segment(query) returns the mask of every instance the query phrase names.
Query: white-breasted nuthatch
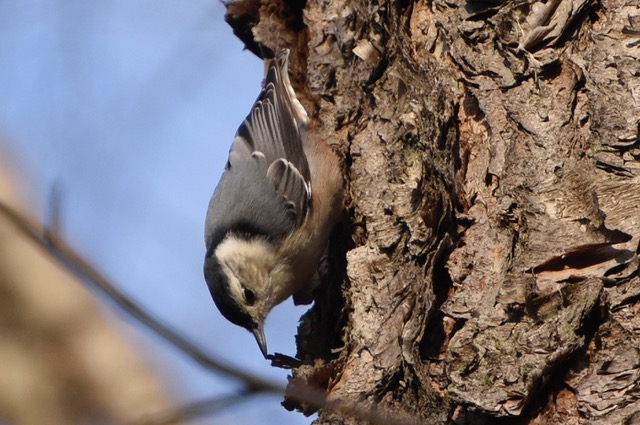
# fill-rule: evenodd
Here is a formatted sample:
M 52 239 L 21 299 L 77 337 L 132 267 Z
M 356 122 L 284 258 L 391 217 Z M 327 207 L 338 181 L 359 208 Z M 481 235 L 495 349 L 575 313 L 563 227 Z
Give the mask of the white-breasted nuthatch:
M 324 141 L 309 137 L 307 113 L 297 98 L 289 80 L 288 71 L 289 50 L 285 48 L 269 61 L 261 92 L 248 116 L 238 129 L 230 149 L 228 162 L 209 204 L 205 224 L 206 255 L 204 265 L 204 275 L 215 304 L 226 319 L 253 332 L 263 356 L 268 357 L 263 323 L 271 309 L 293 294 L 306 291 L 311 282 L 343 206 L 342 177 L 336 156 Z

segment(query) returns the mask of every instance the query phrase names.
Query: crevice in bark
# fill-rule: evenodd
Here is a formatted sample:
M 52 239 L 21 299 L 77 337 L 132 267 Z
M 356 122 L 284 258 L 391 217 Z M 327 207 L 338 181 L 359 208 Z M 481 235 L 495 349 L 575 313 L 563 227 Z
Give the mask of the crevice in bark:
M 307 363 L 293 373 L 295 377 L 328 390 L 332 396 L 360 403 L 380 402 L 380 409 L 401 409 L 431 424 L 550 424 L 619 423 L 632 420 L 637 401 L 640 355 L 627 346 L 640 346 L 640 291 L 638 281 L 638 251 L 640 128 L 637 37 L 640 32 L 640 8 L 627 0 L 553 0 L 531 3 L 444 1 L 390 2 L 308 1 L 304 8 L 305 30 L 293 35 L 274 18 L 264 16 L 252 31 L 274 46 L 298 49 L 294 82 L 317 125 L 318 134 L 343 153 L 351 227 L 346 249 L 335 262 L 346 269 L 342 286 L 325 286 L 305 321 L 316 332 L 333 332 L 319 346 L 300 350 Z M 339 313 L 318 314 L 336 301 L 323 291 L 340 291 Z M 318 423 L 354 423 L 321 413 Z

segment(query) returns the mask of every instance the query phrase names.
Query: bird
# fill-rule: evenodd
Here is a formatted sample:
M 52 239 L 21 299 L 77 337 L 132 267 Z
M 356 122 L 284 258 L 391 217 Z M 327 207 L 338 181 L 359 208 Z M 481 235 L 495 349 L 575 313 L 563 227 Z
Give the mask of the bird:
M 293 295 L 309 293 L 315 273 L 328 245 L 330 236 L 343 211 L 343 180 L 338 157 L 324 140 L 314 135 L 311 121 L 290 83 L 288 72 L 289 50 L 283 49 L 267 62 L 266 73 L 260 93 L 251 110 L 236 132 L 223 173 L 209 203 L 205 221 L 205 245 L 204 276 L 215 305 L 227 320 L 250 331 L 254 336 L 263 356 L 269 358 L 264 330 L 265 321 L 271 309 Z

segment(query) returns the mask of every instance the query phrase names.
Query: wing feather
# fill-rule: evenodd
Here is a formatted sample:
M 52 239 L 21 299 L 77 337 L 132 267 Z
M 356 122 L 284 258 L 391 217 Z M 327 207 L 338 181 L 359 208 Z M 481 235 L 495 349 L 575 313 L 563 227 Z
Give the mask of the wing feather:
M 252 108 L 251 112 L 239 127 L 230 150 L 227 169 L 242 160 L 248 159 L 254 152 L 260 152 L 266 159 L 268 166 L 265 178 L 270 179 L 278 195 L 282 196 L 292 209 L 286 213 L 295 215 L 298 225 L 302 222 L 307 213 L 311 197 L 311 186 L 309 166 L 303 148 L 303 138 L 306 133 L 307 117 L 303 107 L 297 99 L 288 79 L 288 56 L 289 52 L 286 48 L 270 61 L 262 90 Z
M 311 189 L 309 184 L 305 183 L 304 179 L 295 166 L 286 160 L 281 158 L 271 164 L 267 171 L 267 175 L 274 185 L 276 191 L 284 197 L 289 210 L 288 213 L 293 215 L 294 220 L 298 225 L 306 215 L 308 206 L 306 200 L 310 198 L 311 194 Z M 302 194 L 304 195 L 293 198 L 289 197 L 291 194 Z

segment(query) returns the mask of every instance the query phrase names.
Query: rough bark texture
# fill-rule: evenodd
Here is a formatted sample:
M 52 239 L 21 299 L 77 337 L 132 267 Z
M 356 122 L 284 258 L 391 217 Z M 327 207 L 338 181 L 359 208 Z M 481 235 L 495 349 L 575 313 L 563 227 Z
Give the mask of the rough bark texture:
M 350 217 L 336 233 L 332 246 L 334 277 L 322 288 L 312 309 L 303 319 L 298 337 L 298 357 L 305 362 L 292 376 L 326 389 L 331 397 L 415 418 L 418 422 L 468 424 L 499 423 L 566 424 L 640 424 L 640 377 L 638 244 L 640 233 L 640 136 L 640 7 L 635 0 L 550 0 L 546 2 L 466 1 L 309 1 L 305 4 L 246 0 L 230 4 L 228 20 L 254 52 L 266 55 L 285 47 L 293 49 L 293 80 L 302 101 L 316 121 L 315 131 L 331 143 L 343 158 Z M 359 423 L 321 411 L 317 424 Z M 289 400 L 286 407 L 307 409 Z

